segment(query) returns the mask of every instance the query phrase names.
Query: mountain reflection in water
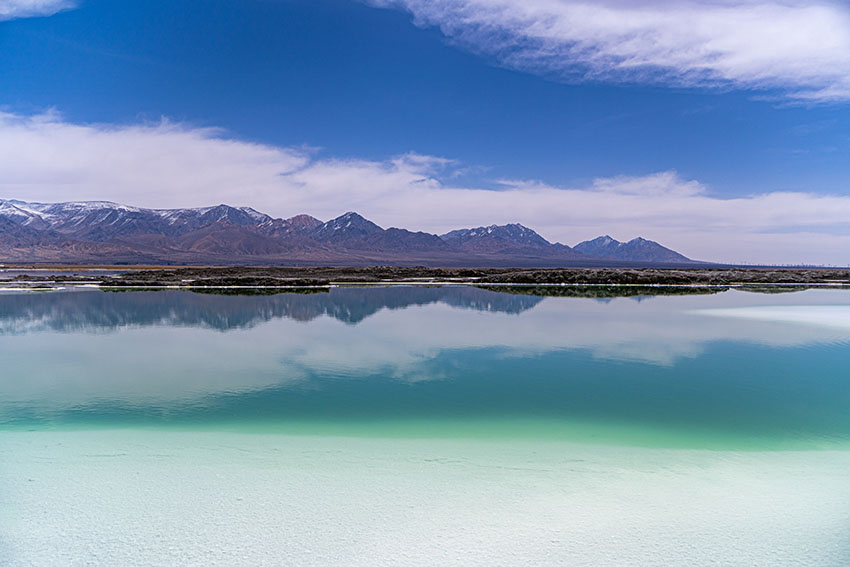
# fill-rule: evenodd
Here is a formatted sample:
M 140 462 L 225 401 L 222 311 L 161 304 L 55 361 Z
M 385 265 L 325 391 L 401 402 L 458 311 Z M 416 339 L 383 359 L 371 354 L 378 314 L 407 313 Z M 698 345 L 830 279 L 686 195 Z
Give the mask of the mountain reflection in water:
M 850 310 L 850 294 L 839 289 L 775 295 L 727 292 L 690 295 L 615 297 L 593 297 L 589 290 L 554 290 L 591 295 L 550 297 L 523 295 L 537 290 L 516 287 L 513 294 L 462 286 L 333 288 L 329 292 L 264 295 L 217 295 L 184 291 L 104 292 L 98 290 L 0 295 L 0 427 L 40 427 L 49 424 L 153 424 L 304 427 L 307 432 L 330 430 L 343 435 L 373 425 L 381 435 L 418 427 L 412 434 L 439 430 L 451 434 L 516 433 L 532 421 L 531 437 L 588 433 L 627 441 L 644 428 L 654 428 L 663 443 L 690 442 L 699 435 L 746 440 L 800 441 L 850 440 L 850 423 L 845 416 L 850 390 L 844 371 L 850 364 L 850 326 L 841 323 Z
M 329 290 L 276 293 L 272 295 L 246 293 L 232 294 L 173 291 L 145 291 L 0 294 L 0 333 L 11 334 L 35 327 L 57 331 L 67 331 L 160 325 L 201 327 L 222 330 L 246 328 L 278 318 L 287 318 L 307 322 L 325 315 L 349 324 L 356 324 L 384 309 L 394 310 L 439 303 L 457 308 L 499 313 L 516 314 L 529 310 L 541 301 L 542 297 L 510 295 L 471 287 L 452 286 L 434 287 L 396 287 L 333 288 Z

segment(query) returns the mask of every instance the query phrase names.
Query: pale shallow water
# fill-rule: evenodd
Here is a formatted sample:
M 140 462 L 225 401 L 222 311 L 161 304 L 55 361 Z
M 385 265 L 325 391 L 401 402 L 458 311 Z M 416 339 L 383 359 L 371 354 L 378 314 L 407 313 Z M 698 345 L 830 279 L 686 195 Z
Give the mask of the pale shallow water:
M 850 327 L 841 323 L 850 306 L 850 293 L 836 289 L 769 295 L 735 291 L 701 296 L 595 299 L 515 295 L 462 287 L 335 289 L 328 293 L 233 297 L 174 292 L 109 293 L 92 291 L 0 295 L 0 565 L 850 565 Z
M 0 558 L 14 565 L 481 565 L 845 565 L 850 555 L 850 491 L 846 490 L 850 453 L 837 451 L 747 453 L 632 448 L 561 443 L 442 440 L 372 439 L 195 432 L 134 431 L 14 432 L 3 440 L 0 507 L 4 528 Z

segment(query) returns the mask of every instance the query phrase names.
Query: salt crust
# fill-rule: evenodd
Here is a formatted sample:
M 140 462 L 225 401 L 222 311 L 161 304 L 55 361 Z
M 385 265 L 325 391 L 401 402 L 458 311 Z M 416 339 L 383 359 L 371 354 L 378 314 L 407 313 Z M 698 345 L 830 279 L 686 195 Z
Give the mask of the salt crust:
M 725 565 L 847 565 L 847 527 L 850 523 L 850 491 L 846 491 L 849 452 L 795 452 L 747 453 L 604 447 L 555 443 L 361 439 L 130 430 L 124 431 L 0 432 L 0 564 L 14 566 L 118 565 L 127 566 L 194 565 L 404 566 Z

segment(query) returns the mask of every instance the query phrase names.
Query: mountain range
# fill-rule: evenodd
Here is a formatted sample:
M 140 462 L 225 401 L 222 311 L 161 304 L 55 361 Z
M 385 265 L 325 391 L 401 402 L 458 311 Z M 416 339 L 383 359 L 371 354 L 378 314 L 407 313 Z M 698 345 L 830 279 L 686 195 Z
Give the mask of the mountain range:
M 606 236 L 580 243 L 573 248 L 560 243 L 551 243 L 529 228 L 518 224 L 460 229 L 439 235 L 396 228 L 385 229 L 352 211 L 326 222 L 304 214 L 285 219 L 275 218 L 247 207 L 219 206 L 181 209 L 146 209 L 105 202 L 34 203 L 0 199 L 0 263 L 37 262 L 106 264 L 359 265 L 497 266 L 538 267 L 658 264 L 679 265 L 696 263 L 684 256 L 653 241 L 639 238 L 623 243 Z

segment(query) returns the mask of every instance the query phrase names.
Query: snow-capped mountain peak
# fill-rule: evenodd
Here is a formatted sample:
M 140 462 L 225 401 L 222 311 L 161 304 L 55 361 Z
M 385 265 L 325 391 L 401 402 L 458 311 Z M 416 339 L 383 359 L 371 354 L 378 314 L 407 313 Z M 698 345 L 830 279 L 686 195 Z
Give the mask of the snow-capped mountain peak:
M 494 225 L 455 230 L 440 236 L 443 240 L 450 243 L 461 244 L 472 241 L 486 239 L 526 246 L 547 246 L 551 244 L 534 231 L 518 223 L 513 223 L 504 225 Z
M 563 245 L 550 243 L 534 231 L 518 223 L 482 226 L 452 231 L 441 236 L 397 228 L 385 229 L 352 211 L 324 223 L 305 214 L 286 219 L 274 218 L 249 207 L 234 207 L 223 204 L 210 207 L 175 209 L 152 209 L 129 206 L 107 201 L 89 201 L 54 203 L 34 203 L 0 198 L 0 257 L 22 261 L 108 262 L 109 258 L 123 262 L 244 262 L 246 257 L 263 261 L 291 261 L 295 258 L 309 262 L 421 262 L 433 265 L 536 265 L 560 265 L 573 262 L 599 262 L 603 257 L 623 262 L 688 263 L 687 258 L 654 242 L 639 237 L 623 244 L 607 235 L 578 245 L 575 250 Z
M 627 242 L 621 242 L 606 235 L 577 244 L 574 249 L 584 254 L 614 260 L 630 262 L 686 263 L 692 261 L 688 258 L 653 241 L 640 237 L 633 238 Z

